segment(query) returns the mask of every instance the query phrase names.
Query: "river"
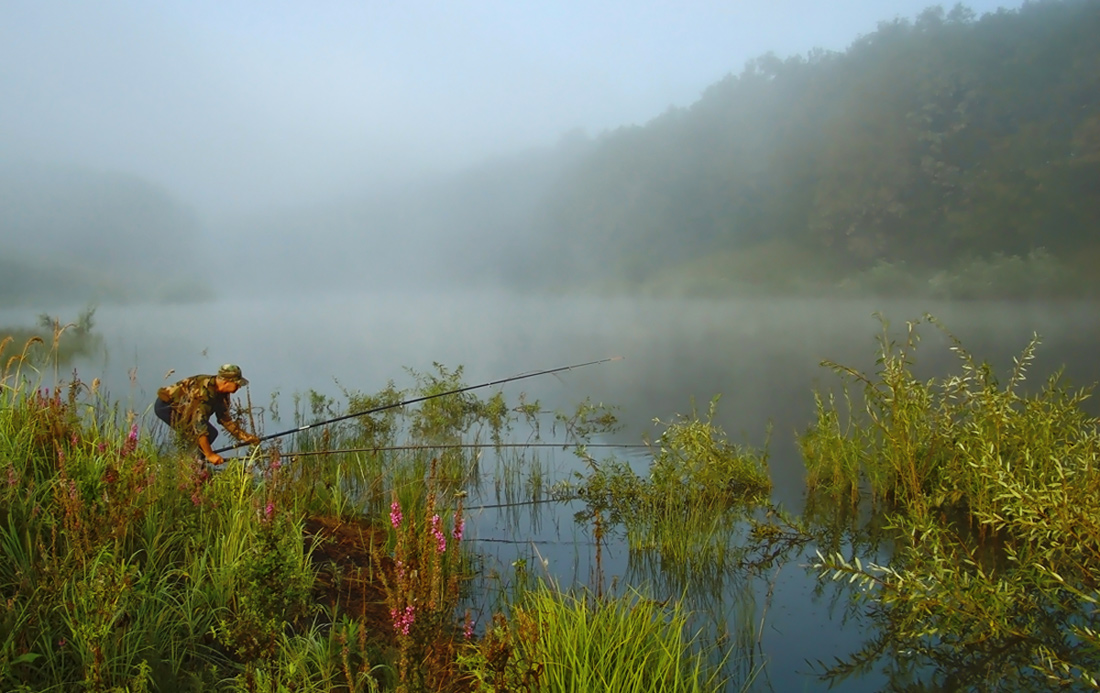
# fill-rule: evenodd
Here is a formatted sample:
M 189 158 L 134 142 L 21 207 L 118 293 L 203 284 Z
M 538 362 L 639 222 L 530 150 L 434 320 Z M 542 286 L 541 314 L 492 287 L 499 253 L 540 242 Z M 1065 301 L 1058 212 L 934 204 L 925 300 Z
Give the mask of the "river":
M 414 383 L 406 368 L 428 373 L 436 362 L 450 368 L 463 365 L 465 383 L 472 384 L 619 355 L 621 360 L 502 386 L 509 398 L 523 391 L 549 408 L 570 409 L 585 398 L 615 406 L 623 428 L 606 441 L 636 444 L 657 418 L 665 421 L 696 406 L 703 413 L 713 395 L 721 395 L 717 420 L 732 442 L 761 447 L 768 439 L 774 503 L 795 513 L 801 512 L 804 492 L 802 465 L 794 439 L 812 420 L 814 387 L 833 387 L 838 379 L 819 364 L 824 358 L 865 370 L 873 369 L 881 315 L 899 338 L 906 322 L 930 312 L 979 360 L 989 361 L 998 373 L 1006 373 L 1035 332 L 1043 340 L 1028 380 L 1035 385 L 1061 367 L 1070 385 L 1083 386 L 1100 381 L 1100 313 L 1094 303 L 1039 303 L 794 299 L 694 300 L 515 296 L 497 292 L 393 293 L 224 300 L 205 304 L 102 306 L 96 311 L 96 331 L 103 336 L 104 352 L 76 364 L 82 380 L 100 377 L 113 399 L 146 415 L 157 387 L 186 375 L 214 372 L 221 363 L 238 362 L 249 379 L 252 403 L 266 406 L 274 397 L 285 413 L 292 395 L 312 390 L 339 398 L 343 389 L 374 393 L 392 379 L 400 389 Z M 758 584 L 748 606 L 763 623 L 757 653 L 766 667 L 755 687 L 778 691 L 823 689 L 808 664 L 844 656 L 858 648 L 864 637 L 857 622 L 843 620 L 844 607 L 816 594 L 803 560 L 791 560 Z M 475 526 L 493 560 L 506 571 L 512 545 L 487 540 L 516 541 L 547 559 L 547 570 L 562 581 L 583 580 L 592 570 L 588 531 L 574 525 L 570 509 L 546 517 L 482 516 Z M 922 325 L 916 372 L 923 377 L 942 375 L 956 367 L 947 338 L 930 325 Z M 602 566 L 611 578 L 628 570 L 626 550 L 609 544 Z M 0 326 L 33 323 L 32 313 L 0 309 Z M 841 684 L 836 690 L 876 690 L 882 682 L 873 676 Z M 730 621 L 746 603 L 733 596 L 708 608 L 729 611 Z M 569 459 L 550 463 L 551 474 L 569 474 Z M 60 318 L 75 317 L 78 305 Z

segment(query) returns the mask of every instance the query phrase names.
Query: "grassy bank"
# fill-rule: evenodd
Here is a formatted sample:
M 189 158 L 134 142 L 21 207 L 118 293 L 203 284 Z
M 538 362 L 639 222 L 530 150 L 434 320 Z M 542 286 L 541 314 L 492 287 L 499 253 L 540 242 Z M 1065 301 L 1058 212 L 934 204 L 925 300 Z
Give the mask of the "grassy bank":
M 545 585 L 507 596 L 499 613 L 477 620 L 466 606 L 478 563 L 467 545 L 461 492 L 478 460 L 458 447 L 431 457 L 423 450 L 377 450 L 388 445 L 451 442 L 497 436 L 517 415 L 497 397 L 481 400 L 467 394 L 430 401 L 414 412 L 364 417 L 299 438 L 297 446 L 310 463 L 272 447 L 213 472 L 177 445 L 157 441 L 143 425 L 143 412 L 124 411 L 77 378 L 46 387 L 41 370 L 18 356 L 7 361 L 0 378 L 0 689 L 16 691 L 493 691 L 523 684 L 531 690 L 720 690 L 724 684 L 688 629 L 683 608 L 630 597 L 587 599 Z M 417 375 L 420 395 L 454 387 L 462 373 L 441 368 L 437 373 Z M 399 395 L 392 387 L 374 396 L 347 393 L 353 407 Z M 300 415 L 324 412 L 335 403 L 310 394 Z M 633 639 L 629 651 L 616 647 L 625 636 Z

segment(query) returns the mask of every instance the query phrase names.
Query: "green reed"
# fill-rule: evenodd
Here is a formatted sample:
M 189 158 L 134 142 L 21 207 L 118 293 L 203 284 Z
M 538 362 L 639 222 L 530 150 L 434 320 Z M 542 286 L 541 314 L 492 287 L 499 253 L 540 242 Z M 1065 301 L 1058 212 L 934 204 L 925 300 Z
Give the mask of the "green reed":
M 541 583 L 524 593 L 522 600 L 513 607 L 512 619 L 497 618 L 482 641 L 468 651 L 464 661 L 477 674 L 478 690 L 611 691 L 710 691 L 729 690 L 717 667 L 708 664 L 707 653 L 696 648 L 695 636 L 689 635 L 688 615 L 678 603 L 660 603 L 636 593 L 610 599 L 598 598 L 588 594 L 568 595 Z
M 1038 344 L 1037 338 L 1027 345 L 1002 383 L 987 364 L 980 364 L 949 334 L 951 349 L 959 356 L 959 373 L 921 382 L 911 375 L 918 337 L 915 323 L 910 323 L 903 344 L 881 337 L 877 373 L 867 375 L 831 363 L 834 370 L 862 387 L 862 407 L 838 412 L 834 400 L 818 399 L 818 422 L 801 438 L 813 500 L 820 505 L 830 497 L 858 503 L 863 489 L 888 510 L 893 553 L 886 565 L 834 548 L 819 555 L 812 565 L 825 577 L 852 582 L 879 632 L 861 651 L 826 670 L 832 678 L 863 671 L 884 658 L 900 682 L 920 663 L 929 682 L 950 688 L 1042 690 L 1052 687 L 1093 688 L 1100 665 L 1097 608 L 1100 598 L 1100 484 L 1100 443 L 1095 420 L 1081 408 L 1090 391 L 1068 389 L 1057 373 L 1030 393 L 1024 387 Z

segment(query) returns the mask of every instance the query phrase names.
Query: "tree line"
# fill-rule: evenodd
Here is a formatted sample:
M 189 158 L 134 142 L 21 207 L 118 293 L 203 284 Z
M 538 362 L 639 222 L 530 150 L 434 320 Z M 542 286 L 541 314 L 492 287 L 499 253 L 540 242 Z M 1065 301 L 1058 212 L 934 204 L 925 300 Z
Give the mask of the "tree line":
M 841 52 L 816 51 L 784 59 L 767 53 L 712 86 L 689 108 L 671 109 L 647 124 L 609 131 L 592 142 L 590 152 L 560 177 L 539 213 L 539 265 L 601 273 L 628 281 L 641 281 L 676 265 L 695 266 L 713 256 L 779 246 L 787 249 L 770 255 L 797 267 L 812 260 L 847 275 L 888 263 L 930 271 L 995 257 L 1050 257 L 1070 264 L 1100 255 L 1100 40 L 1100 4 L 1092 0 L 1043 0 L 980 16 L 963 6 L 929 8 L 915 18 L 886 21 Z

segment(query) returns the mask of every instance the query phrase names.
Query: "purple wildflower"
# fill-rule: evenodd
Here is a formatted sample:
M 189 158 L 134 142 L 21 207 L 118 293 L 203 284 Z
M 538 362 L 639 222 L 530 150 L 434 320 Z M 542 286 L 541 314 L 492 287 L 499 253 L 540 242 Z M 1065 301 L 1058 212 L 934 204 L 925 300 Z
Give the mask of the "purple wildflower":
M 129 455 L 136 447 L 138 439 L 138 427 L 136 421 L 132 426 L 125 442 L 124 442 L 120 453 L 122 457 Z
M 270 521 L 274 513 L 274 505 L 272 502 L 268 502 L 265 508 L 265 519 Z
M 446 538 L 441 527 L 441 520 L 440 515 L 436 514 L 431 517 L 431 531 L 437 542 L 437 551 L 442 554 L 446 549 Z
M 391 504 L 391 510 L 390 517 L 391 525 L 396 529 L 400 527 L 403 518 L 399 502 L 395 499 Z
M 465 519 L 463 517 L 459 517 L 453 529 L 452 534 L 453 537 L 456 542 L 460 542 L 463 536 L 465 523 Z
M 411 627 L 415 620 L 415 606 L 409 603 L 403 611 L 396 609 L 391 609 L 390 613 L 395 631 L 407 636 Z

